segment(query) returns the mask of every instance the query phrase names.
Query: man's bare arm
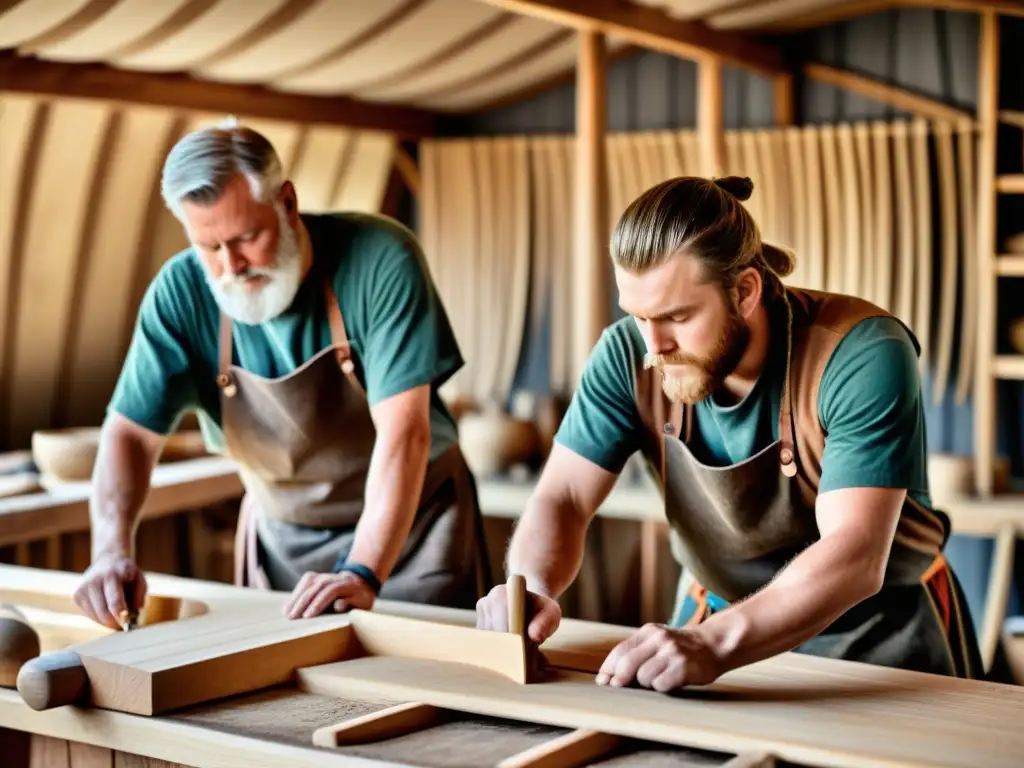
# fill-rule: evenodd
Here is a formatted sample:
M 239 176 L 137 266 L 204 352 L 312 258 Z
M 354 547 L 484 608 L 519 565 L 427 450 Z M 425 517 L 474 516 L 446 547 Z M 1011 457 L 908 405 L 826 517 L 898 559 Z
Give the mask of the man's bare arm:
M 376 430 L 376 440 L 371 458 L 366 484 L 364 512 L 357 525 L 350 559 L 371 569 L 383 584 L 395 566 L 413 523 L 423 487 L 431 440 L 430 415 L 430 385 L 423 385 L 383 400 L 372 407 L 371 414 Z
M 768 586 L 750 598 L 709 618 L 698 630 L 705 634 L 722 659 L 725 670 L 736 668 L 795 648 L 818 634 L 854 605 L 876 593 L 882 586 L 890 550 L 906 492 L 902 489 L 861 487 L 836 490 L 822 494 L 817 498 L 816 513 L 821 538 L 792 560 Z
M 103 424 L 93 477 L 90 501 L 90 517 L 92 544 L 92 560 L 73 596 L 76 603 L 85 614 L 102 625 L 117 629 L 119 613 L 129 607 L 125 600 L 125 583 L 135 584 L 133 608 L 140 609 L 145 598 L 146 581 L 134 560 L 134 537 L 139 515 L 150 485 L 151 473 L 163 444 L 164 437 L 137 425 L 117 413 L 111 413 Z
M 509 548 L 507 566 L 509 571 L 521 574 L 526 578 L 528 591 L 556 599 L 576 578 L 584 556 L 586 533 L 590 521 L 613 487 L 618 476 L 555 442 L 538 482 L 516 526 Z

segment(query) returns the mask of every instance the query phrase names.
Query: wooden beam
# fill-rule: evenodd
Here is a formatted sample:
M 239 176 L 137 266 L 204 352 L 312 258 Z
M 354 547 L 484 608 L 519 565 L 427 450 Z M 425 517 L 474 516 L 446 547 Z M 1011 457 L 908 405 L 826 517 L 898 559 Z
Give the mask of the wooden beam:
M 810 63 L 803 66 L 805 77 L 840 88 L 854 92 L 866 97 L 927 119 L 953 122 L 974 121 L 974 115 L 967 111 L 952 107 L 933 99 L 893 86 L 863 75 L 822 64 Z
M 725 163 L 722 66 L 719 60 L 709 59 L 701 62 L 698 67 L 698 94 L 697 117 L 700 154 L 703 167 L 702 174 L 708 178 L 720 176 L 724 173 Z
M 584 31 L 579 34 L 578 80 L 576 106 L 576 129 L 574 247 L 572 270 L 573 279 L 572 372 L 574 381 L 578 382 L 590 353 L 610 319 L 611 272 L 607 252 L 607 243 L 610 231 L 606 198 L 607 68 L 607 54 L 604 35 L 594 31 Z
M 775 125 L 782 127 L 790 126 L 795 123 L 796 109 L 794 89 L 794 78 L 790 73 L 776 75 L 773 79 L 773 114 Z
M 182 74 L 158 74 L 116 69 L 102 64 L 70 64 L 46 61 L 5 52 L 0 54 L 0 91 L 14 91 L 59 96 L 162 106 L 180 109 L 286 120 L 302 123 L 343 125 L 352 128 L 388 131 L 403 139 L 417 139 L 435 134 L 436 114 L 421 109 L 364 102 L 344 97 L 317 97 L 277 92 L 261 86 L 238 85 L 204 81 Z
M 590 32 L 619 37 L 644 48 L 683 58 L 699 61 L 709 56 L 718 57 L 727 64 L 752 70 L 768 76 L 785 71 L 780 51 L 743 34 L 715 30 L 700 22 L 677 19 L 658 9 L 619 0 L 477 0 L 501 9 Z
M 402 146 L 398 146 L 395 150 L 394 157 L 394 165 L 406 186 L 414 197 L 418 199 L 421 186 L 421 179 L 419 170 L 416 162 Z
M 816 8 L 805 13 L 787 15 L 783 12 L 776 18 L 756 25 L 749 31 L 765 33 L 789 32 L 820 27 L 897 8 L 923 8 L 948 11 L 975 12 L 994 11 L 998 14 L 1024 17 L 1024 5 L 1018 0 L 848 0 Z M 724 13 L 710 12 L 706 18 L 713 24 L 718 14 L 727 19 L 731 11 L 727 9 Z

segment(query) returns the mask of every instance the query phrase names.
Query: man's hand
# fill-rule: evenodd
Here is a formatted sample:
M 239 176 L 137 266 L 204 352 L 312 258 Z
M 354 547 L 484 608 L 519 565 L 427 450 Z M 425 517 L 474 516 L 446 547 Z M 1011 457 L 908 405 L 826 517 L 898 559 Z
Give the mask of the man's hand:
M 527 591 L 525 608 L 528 621 L 526 631 L 529 639 L 538 645 L 542 643 L 553 634 L 559 625 L 561 618 L 561 609 L 558 603 L 550 597 Z M 491 589 L 489 593 L 478 601 L 476 607 L 476 627 L 480 629 L 508 632 L 508 604 L 505 584 L 499 584 Z
M 145 576 L 134 560 L 126 555 L 107 555 L 96 559 L 85 572 L 79 585 L 73 594 L 74 601 L 85 615 L 97 622 L 112 629 L 120 629 L 119 615 L 126 610 L 140 611 L 144 603 L 147 588 Z M 133 603 L 129 606 L 125 597 L 125 585 L 133 587 Z
M 662 692 L 693 685 L 706 685 L 717 679 L 723 672 L 720 660 L 698 627 L 672 629 L 656 624 L 647 624 L 612 650 L 600 668 L 596 680 L 600 685 L 625 686 L 635 681 L 640 686 Z
M 310 618 L 321 614 L 333 607 L 333 612 L 342 613 L 354 608 L 368 610 L 373 606 L 376 596 L 373 590 L 362 578 L 352 572 L 332 573 L 320 573 L 308 572 L 303 575 L 294 589 L 284 611 L 289 619 Z

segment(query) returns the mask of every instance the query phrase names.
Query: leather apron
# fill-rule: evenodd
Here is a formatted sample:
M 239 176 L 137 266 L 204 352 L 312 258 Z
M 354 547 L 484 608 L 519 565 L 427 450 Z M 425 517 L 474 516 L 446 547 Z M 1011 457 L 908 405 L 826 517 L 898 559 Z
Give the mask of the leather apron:
M 232 319 L 221 313 L 218 388 L 226 453 L 238 463 L 244 491 L 235 543 L 235 584 L 290 592 L 304 572 L 330 572 L 347 558 L 364 505 L 364 490 L 376 433 L 365 391 L 356 374 L 356 363 L 345 330 L 341 308 L 328 279 L 321 278 L 332 343 L 288 375 L 270 380 L 233 365 Z M 380 598 L 470 608 L 489 587 L 481 519 L 473 480 L 457 444 L 429 462 L 414 523 L 397 564 L 379 592 Z
M 708 466 L 699 461 L 689 447 L 695 418 L 693 406 L 671 405 L 664 428 L 661 475 L 674 555 L 685 568 L 672 626 L 694 624 L 761 589 L 792 559 L 819 538 L 814 511 L 796 488 L 796 464 L 791 376 L 792 310 L 787 299 L 787 340 L 785 378 L 779 412 L 779 438 L 749 459 L 727 466 Z M 966 599 L 940 551 L 926 555 L 893 546 L 885 583 L 880 592 L 850 609 L 823 632 L 795 650 L 815 655 L 970 678 L 983 675 L 971 618 L 965 617 Z

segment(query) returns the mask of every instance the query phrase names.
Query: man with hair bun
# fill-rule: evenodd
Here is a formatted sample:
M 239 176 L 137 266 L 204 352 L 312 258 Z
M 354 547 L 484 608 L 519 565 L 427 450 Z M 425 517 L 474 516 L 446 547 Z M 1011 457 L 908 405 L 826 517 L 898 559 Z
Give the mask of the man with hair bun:
M 599 684 L 644 686 L 660 691 L 710 683 L 728 671 L 788 651 L 967 678 L 983 675 L 977 644 L 963 592 L 942 553 L 951 528 L 948 517 L 930 506 L 924 412 L 918 368 L 919 345 L 911 331 L 887 312 L 857 297 L 786 287 L 781 280 L 793 270 L 793 254 L 764 242 L 743 203 L 754 188 L 749 178 L 683 178 L 660 182 L 631 203 L 616 224 L 610 248 L 623 318 L 606 328 L 591 354 L 555 440 L 554 448 L 510 542 L 507 566 L 528 581 L 529 638 L 538 644 L 554 632 L 562 616 L 556 599 L 575 579 L 583 557 L 586 529 L 632 453 L 640 451 L 662 490 L 674 554 L 685 569 L 671 622 L 644 626 L 610 652 L 596 677 Z M 507 622 L 505 587 L 499 584 L 477 606 L 477 626 L 501 631 Z
M 300 200 L 273 147 L 262 134 L 229 121 L 185 135 L 171 150 L 163 168 L 162 195 L 192 244 L 163 264 L 142 301 L 133 338 L 103 426 L 91 505 L 93 559 L 73 597 L 82 610 L 98 622 L 116 629 L 121 612 L 142 606 L 146 581 L 134 558 L 134 530 L 163 441 L 185 411 L 196 411 L 209 448 L 237 460 L 245 490 L 236 541 L 235 583 L 292 592 L 284 610 L 291 619 L 372 606 L 376 597 L 470 608 L 489 587 L 475 489 L 459 448 L 455 422 L 437 392 L 464 362 L 415 235 L 388 217 L 348 212 L 316 215 L 300 211 Z

